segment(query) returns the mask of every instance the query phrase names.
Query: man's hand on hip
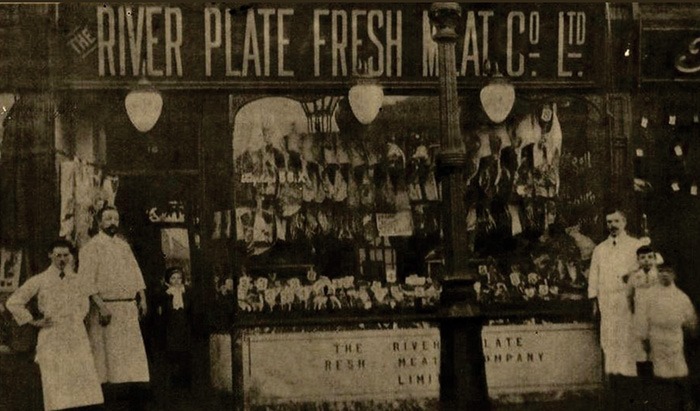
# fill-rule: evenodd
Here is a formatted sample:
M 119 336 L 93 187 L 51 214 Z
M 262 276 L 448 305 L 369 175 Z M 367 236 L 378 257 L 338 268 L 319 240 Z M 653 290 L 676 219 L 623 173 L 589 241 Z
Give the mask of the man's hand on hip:
M 105 307 L 99 309 L 99 321 L 100 325 L 105 326 L 109 325 L 111 321 L 112 315 L 110 311 Z

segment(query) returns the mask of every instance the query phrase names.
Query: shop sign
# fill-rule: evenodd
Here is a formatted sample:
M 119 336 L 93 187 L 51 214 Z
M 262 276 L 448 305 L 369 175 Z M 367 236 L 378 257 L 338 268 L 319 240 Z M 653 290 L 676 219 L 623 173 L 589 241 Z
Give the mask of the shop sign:
M 400 236 L 409 237 L 413 235 L 413 223 L 411 211 L 403 211 L 394 214 L 380 213 L 376 214 L 377 229 L 380 237 L 396 237 Z
M 367 3 L 332 4 L 255 4 L 249 5 L 191 4 L 130 5 L 122 4 L 63 4 L 59 5 L 64 62 L 56 79 L 65 86 L 94 88 L 127 86 L 144 76 L 161 87 L 260 88 L 297 88 L 300 83 L 323 87 L 347 86 L 355 74 L 353 70 L 364 62 L 369 73 L 388 86 L 434 87 L 438 77 L 437 45 L 432 39 L 428 3 L 417 4 Z M 605 18 L 603 4 L 485 4 L 463 3 L 456 48 L 456 66 L 460 87 L 481 87 L 485 61 L 497 62 L 501 72 L 517 83 L 536 85 L 569 85 L 579 87 L 599 86 L 603 73 L 600 55 L 605 33 Z
M 170 201 L 167 207 L 161 208 L 155 207 L 151 207 L 147 212 L 149 220 L 153 223 L 185 223 L 184 203 L 177 201 Z
M 247 406 L 294 402 L 354 401 L 439 398 L 440 337 L 438 328 L 418 329 L 364 330 L 351 331 L 259 334 L 250 332 L 242 336 L 244 383 Z
M 600 387 L 602 383 L 602 356 L 594 324 L 539 324 L 528 325 L 485 326 L 482 331 L 482 344 L 484 353 L 487 382 L 490 397 L 502 394 L 519 394 L 565 390 L 575 390 Z
M 654 27 L 642 28 L 641 47 L 642 63 L 640 67 L 641 73 L 641 82 L 676 81 L 700 81 L 700 26 L 693 28 L 678 28 L 668 27 L 662 28 Z

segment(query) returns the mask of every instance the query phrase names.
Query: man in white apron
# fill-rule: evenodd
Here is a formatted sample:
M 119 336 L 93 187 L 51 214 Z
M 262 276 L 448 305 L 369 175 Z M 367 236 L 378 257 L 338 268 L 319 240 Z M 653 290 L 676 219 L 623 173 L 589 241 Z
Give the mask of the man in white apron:
M 628 303 L 628 289 L 624 277 L 637 268 L 636 250 L 645 243 L 628 235 L 626 231 L 626 218 L 621 210 L 611 210 L 606 215 L 606 224 L 610 234 L 608 238 L 598 245 L 593 251 L 589 273 L 588 298 L 593 299 L 594 315 L 600 314 L 600 341 L 604 356 L 604 370 L 608 378 L 611 390 L 616 397 L 630 392 L 629 386 L 633 383 L 624 377 L 637 377 L 637 369 L 634 348 L 635 339 L 633 334 L 632 315 Z
M 73 272 L 69 264 L 71 260 L 71 244 L 64 240 L 58 240 L 52 244 L 50 256 L 52 264 L 47 270 L 27 280 L 6 302 L 6 306 L 20 325 L 29 323 L 40 328 L 36 350 L 36 360 L 40 369 L 45 410 L 57 410 L 94 405 L 103 403 L 103 396 L 94 361 L 84 321 L 89 309 L 89 296 L 95 292 L 91 284 Z M 25 305 L 36 295 L 38 300 L 38 307 L 44 318 L 35 319 Z
M 79 261 L 79 275 L 91 281 L 96 291 L 92 296 L 95 307 L 91 312 L 88 330 L 98 372 L 101 382 L 114 384 L 127 383 L 144 383 L 149 381 L 149 369 L 144 344 L 139 325 L 139 315 L 145 316 L 146 310 L 145 285 L 141 271 L 130 247 L 125 241 L 115 236 L 119 225 L 119 213 L 114 207 L 106 207 L 97 214 L 100 232 L 94 237 L 80 250 Z

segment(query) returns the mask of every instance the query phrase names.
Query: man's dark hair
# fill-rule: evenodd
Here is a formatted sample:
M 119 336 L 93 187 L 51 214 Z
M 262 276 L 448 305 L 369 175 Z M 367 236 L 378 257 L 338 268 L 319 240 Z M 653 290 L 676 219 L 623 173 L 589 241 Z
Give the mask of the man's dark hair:
M 663 265 L 662 265 L 657 268 L 658 272 L 667 272 L 673 274 L 674 276 L 676 275 L 676 271 L 675 270 L 671 265 L 665 264 Z
M 636 252 L 637 256 L 643 255 L 651 253 L 654 253 L 654 251 L 650 246 L 646 245 L 639 247 Z
M 72 244 L 67 240 L 62 238 L 59 238 L 55 240 L 50 244 L 49 252 L 51 253 L 57 248 L 67 248 L 71 254 L 75 251 Z
M 107 211 L 111 211 L 110 210 L 118 212 L 118 210 L 116 207 L 108 205 L 107 205 L 102 208 L 96 213 L 96 220 L 98 223 L 101 222 L 103 214 Z
M 607 216 L 616 213 L 620 213 L 625 219 L 627 218 L 627 214 L 625 210 L 622 207 L 618 206 L 608 206 L 610 207 L 606 207 L 604 211 L 604 215 Z

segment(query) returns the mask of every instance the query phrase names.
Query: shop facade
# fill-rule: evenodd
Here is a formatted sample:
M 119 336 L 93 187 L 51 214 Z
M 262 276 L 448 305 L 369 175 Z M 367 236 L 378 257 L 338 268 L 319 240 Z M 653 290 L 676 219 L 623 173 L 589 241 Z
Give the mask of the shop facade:
M 312 406 L 437 408 L 441 404 L 545 400 L 570 395 L 594 395 L 602 386 L 602 360 L 586 294 L 586 272 L 593 246 L 604 238 L 602 208 L 628 189 L 629 133 L 634 88 L 612 78 L 621 65 L 612 57 L 626 42 L 612 33 L 635 31 L 632 5 L 463 4 L 455 21 L 424 4 L 328 5 L 310 4 L 233 7 L 221 5 L 58 5 L 49 88 L 57 113 L 55 125 L 58 191 L 61 201 L 60 233 L 79 244 L 89 238 L 89 219 L 101 204 L 114 204 L 122 211 L 124 229 L 153 291 L 160 289 L 166 267 L 183 266 L 195 300 L 195 331 L 209 339 L 209 351 L 199 358 L 214 387 L 231 393 L 239 409 Z M 461 161 L 450 163 L 444 134 L 446 90 L 444 44 L 432 36 L 454 23 L 454 47 Z M 157 339 L 157 317 L 146 322 L 146 339 Z M 485 111 L 489 96 L 506 97 L 495 104 L 495 113 Z M 124 105 L 136 93 L 142 93 L 135 112 Z M 357 86 L 367 87 L 356 102 L 350 90 Z

